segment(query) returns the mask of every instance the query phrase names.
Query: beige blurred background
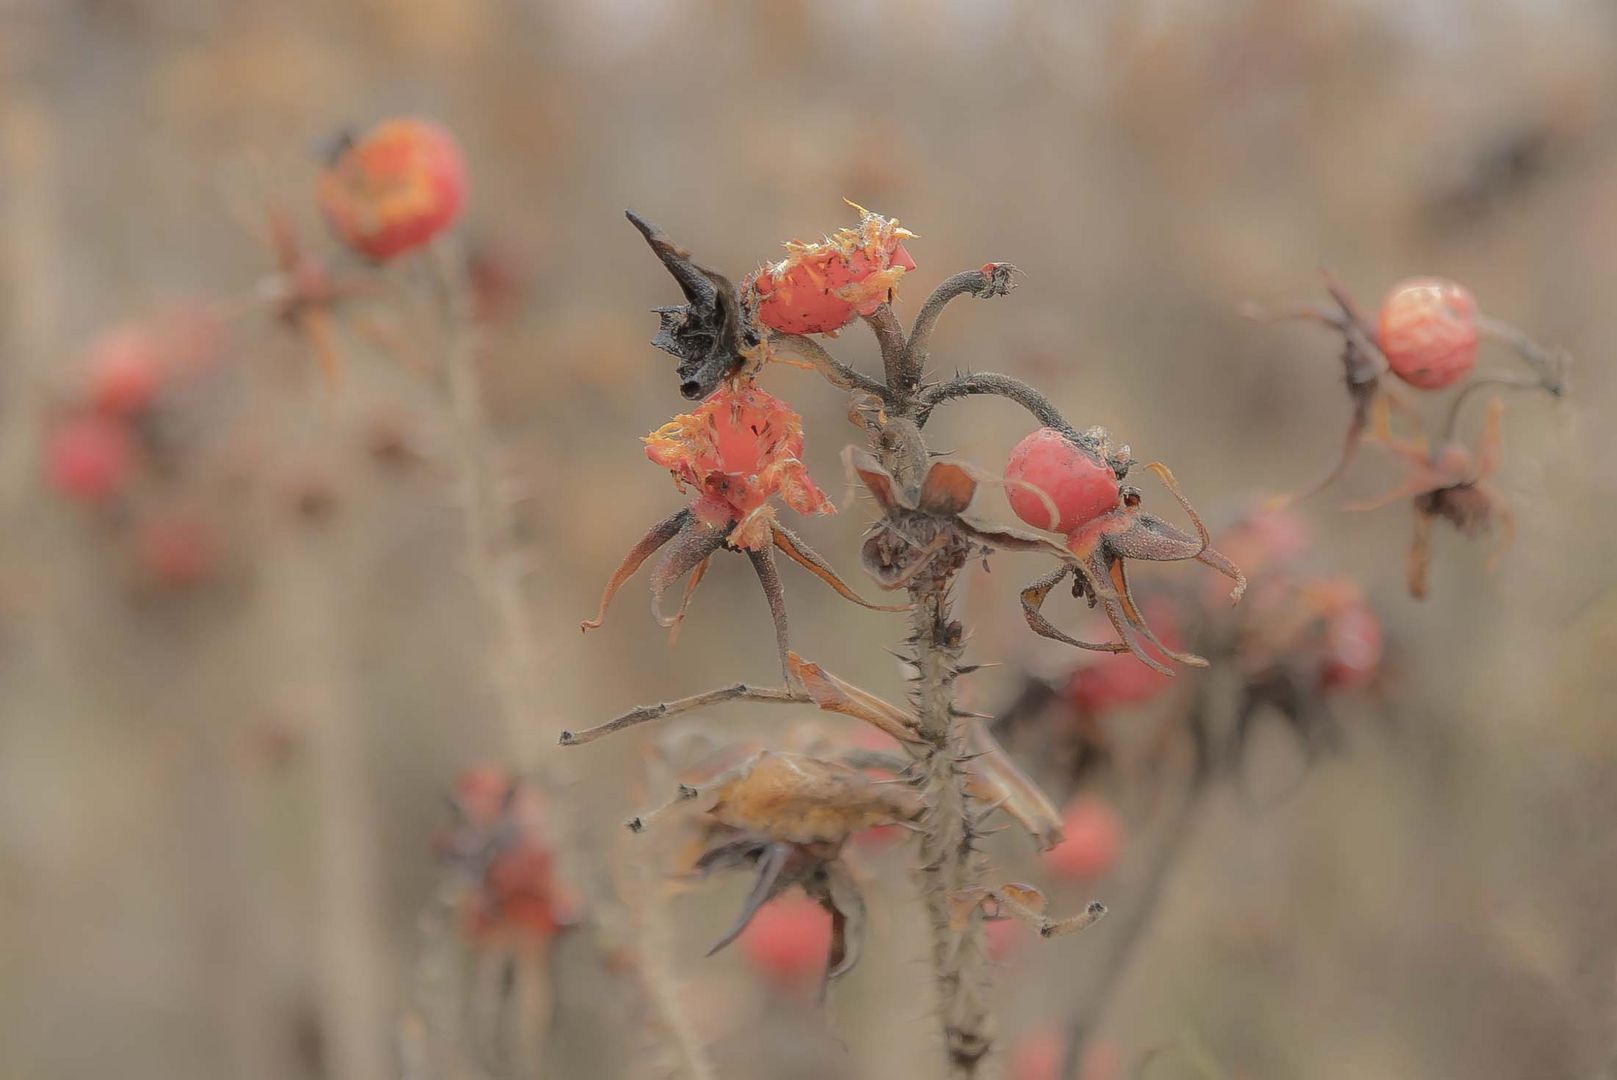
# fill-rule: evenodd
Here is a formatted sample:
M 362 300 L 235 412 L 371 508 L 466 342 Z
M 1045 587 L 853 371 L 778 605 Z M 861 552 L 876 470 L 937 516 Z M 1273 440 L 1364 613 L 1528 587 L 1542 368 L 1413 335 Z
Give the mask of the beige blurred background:
M 636 441 L 678 409 L 668 358 L 645 344 L 674 288 L 621 216 L 630 205 L 733 275 L 849 220 L 844 195 L 920 233 L 900 314 L 955 270 L 1006 259 L 1027 274 L 1013 296 L 950 311 L 933 349 L 936 369 L 1005 369 L 1044 386 L 1077 424 L 1105 423 L 1144 459 L 1161 458 L 1215 519 L 1318 474 L 1348 415 L 1332 340 L 1316 328 L 1245 323 L 1239 304 L 1311 302 L 1328 265 L 1369 305 L 1398 278 L 1432 272 L 1465 281 L 1488 312 L 1578 356 L 1572 400 L 1510 399 L 1502 485 L 1516 506 L 1520 535 L 1499 573 L 1485 572 L 1485 548 L 1441 531 L 1431 598 L 1417 605 L 1401 591 L 1407 511 L 1347 516 L 1334 507 L 1390 482 L 1385 463 L 1368 456 L 1335 493 L 1308 505 L 1323 565 L 1363 580 L 1387 623 L 1390 671 L 1382 699 L 1349 707 L 1349 747 L 1267 813 L 1220 795 L 1203 814 L 1101 1031 L 1130 1066 L 1155 1047 L 1149 1077 L 1617 1077 L 1617 598 L 1612 591 L 1617 389 L 1607 359 L 1617 332 L 1617 12 L 1596 2 L 844 2 L 437 0 L 0 0 L 0 1076 L 27 1079 L 395 1076 L 395 1017 L 414 1013 L 439 877 L 429 844 L 454 775 L 482 759 L 531 766 L 559 754 L 553 735 L 644 703 L 774 671 L 763 606 L 744 566 L 718 563 L 672 650 L 632 585 L 606 628 L 584 639 L 575 628 L 622 549 L 679 499 Z M 116 534 L 39 484 L 40 432 L 99 330 L 185 297 L 239 293 L 271 266 L 252 227 L 267 201 L 290 207 L 311 245 L 327 245 L 307 195 L 321 143 L 340 127 L 403 112 L 438 117 L 463 140 L 475 182 L 465 233 L 531 277 L 516 313 L 494 332 L 483 371 L 499 467 L 515 504 L 544 691 L 515 739 L 497 717 L 489 677 L 489 622 L 467 580 L 446 434 L 426 381 L 406 364 L 359 354 L 335 391 L 316 378 L 299 343 L 264 319 L 232 330 L 228 359 L 257 373 L 188 413 L 235 456 L 168 490 L 219 530 L 218 572 L 205 586 L 171 591 L 141 580 Z M 761 997 L 737 955 L 700 956 L 741 900 L 738 880 L 683 894 L 667 913 L 675 973 L 723 1077 L 937 1076 L 923 937 L 900 853 L 878 859 L 870 954 L 825 1005 Z M 559 946 L 549 1076 L 637 1076 L 636 1033 L 587 944 Z M 1004 557 L 962 589 L 975 659 L 1006 662 L 972 688 L 978 708 L 1004 700 L 1020 671 L 1064 662 L 1022 627 L 1013 594 L 1033 565 Z M 833 601 L 790 576 L 797 648 L 867 686 L 897 696 L 892 623 Z M 1079 939 L 1027 945 L 1006 963 L 997 997 L 1005 1040 L 1059 1021 L 1106 922 Z M 647 793 L 635 735 L 566 752 L 573 806 L 607 852 Z M 810 470 L 839 496 L 844 403 L 810 374 L 782 369 L 765 380 L 806 415 Z M 1010 406 L 980 400 L 938 415 L 936 444 L 995 469 L 1027 424 Z M 850 575 L 865 512 L 854 509 L 801 530 Z M 420 455 L 398 467 L 370 454 L 378 423 L 405 429 Z M 711 726 L 771 738 L 789 718 L 728 707 Z M 1029 846 L 1003 837 L 1006 876 L 1039 879 Z M 875 349 L 856 326 L 832 348 L 868 368 Z

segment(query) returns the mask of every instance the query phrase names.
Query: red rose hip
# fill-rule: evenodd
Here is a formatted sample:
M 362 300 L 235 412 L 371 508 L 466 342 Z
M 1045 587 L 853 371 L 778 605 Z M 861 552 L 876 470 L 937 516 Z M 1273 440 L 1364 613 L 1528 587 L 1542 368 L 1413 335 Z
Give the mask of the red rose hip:
M 1411 279 L 1393 287 L 1381 305 L 1377 333 L 1378 343 L 1394 374 L 1414 387 L 1431 390 L 1448 387 L 1468 374 L 1474 365 L 1478 346 L 1477 305 L 1471 294 L 1460 285 L 1440 278 Z
M 346 141 L 320 177 L 316 197 L 329 226 L 343 243 L 364 256 L 381 262 L 425 245 L 457 219 L 464 201 L 467 181 L 465 165 L 459 148 L 447 130 L 429 121 L 405 118 L 385 121 L 358 138 Z
M 1037 528 L 1068 534 L 1117 506 L 1120 488 L 1114 472 L 1100 457 L 1078 445 L 1053 428 L 1041 428 L 1028 435 L 1012 450 L 1003 475 L 1009 484 L 1007 494 L 1012 509 L 1023 521 Z M 1039 493 L 1043 493 L 1054 505 L 1058 519 L 1050 521 L 1050 507 Z

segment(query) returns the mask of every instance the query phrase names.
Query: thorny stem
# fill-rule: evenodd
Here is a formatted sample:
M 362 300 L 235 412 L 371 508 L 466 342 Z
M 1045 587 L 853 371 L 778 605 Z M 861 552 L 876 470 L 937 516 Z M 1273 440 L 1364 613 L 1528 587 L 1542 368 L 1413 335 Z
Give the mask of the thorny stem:
M 951 1077 L 974 1078 L 994 1038 L 987 1003 L 989 976 L 981 912 L 973 912 L 964 929 L 952 927 L 950 898 L 981 883 L 986 867 L 976 847 L 978 835 L 962 768 L 963 746 L 956 724 L 953 684 L 961 651 L 961 626 L 949 618 L 948 579 L 931 578 L 912 587 L 913 619 L 914 697 L 926 745 L 920 765 L 921 786 L 926 798 L 926 812 L 921 822 L 921 882 L 932 938 L 932 958 Z

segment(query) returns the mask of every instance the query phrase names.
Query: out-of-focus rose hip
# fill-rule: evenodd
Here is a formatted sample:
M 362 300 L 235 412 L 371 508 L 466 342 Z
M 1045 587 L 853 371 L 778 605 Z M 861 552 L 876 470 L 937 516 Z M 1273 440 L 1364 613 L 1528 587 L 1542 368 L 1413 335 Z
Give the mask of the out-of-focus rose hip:
M 914 235 L 892 220 L 859 208 L 861 219 L 856 229 L 844 228 L 816 244 L 787 243 L 788 258 L 757 270 L 744 286 L 759 322 L 775 330 L 789 334 L 833 333 L 860 315 L 869 315 L 889 298 L 902 275 L 917 266 L 902 242 Z
M 1095 795 L 1081 795 L 1068 804 L 1063 814 L 1063 841 L 1040 856 L 1048 869 L 1057 876 L 1074 880 L 1090 880 L 1103 876 L 1114 866 L 1120 854 L 1123 841 L 1123 827 L 1120 817 L 1107 801 Z
M 739 942 L 744 954 L 753 967 L 771 983 L 784 989 L 798 989 L 821 977 L 832 940 L 831 916 L 821 905 L 795 892 L 769 902 L 759 909 L 742 935 Z
M 1352 689 L 1364 686 L 1373 681 L 1378 673 L 1383 651 L 1383 633 L 1380 620 L 1368 606 L 1357 603 L 1344 606 L 1327 617 L 1325 632 L 1326 661 L 1321 676 L 1324 687 L 1331 689 Z
M 107 331 L 91 344 L 88 355 L 86 385 L 89 402 L 99 412 L 110 417 L 130 417 L 145 411 L 155 398 L 162 382 L 162 371 L 150 336 L 137 327 L 120 327 Z
M 1010 1080 L 1059 1080 L 1066 1052 L 1066 1037 L 1055 1028 L 1041 1028 L 1026 1033 L 1016 1041 L 1011 1053 L 1009 1070 Z M 1116 1080 L 1121 1075 L 1118 1046 L 1110 1041 L 1100 1040 L 1089 1042 L 1084 1048 L 1078 1074 L 1080 1080 Z
M 1469 291 L 1454 282 L 1432 278 L 1411 279 L 1394 287 L 1382 303 L 1378 322 L 1377 341 L 1395 375 L 1419 389 L 1440 389 L 1451 385 L 1469 373 L 1475 362 L 1478 346 L 1477 305 Z
M 146 521 L 136 535 L 136 559 L 142 571 L 156 584 L 169 588 L 180 589 L 198 585 L 212 578 L 218 566 L 218 539 L 205 521 L 185 515 L 177 514 Z
M 387 260 L 422 246 L 456 221 L 464 202 L 468 176 L 461 151 L 448 131 L 431 121 L 403 118 L 385 121 L 358 138 L 345 140 L 318 181 L 317 200 L 329 226 L 341 241 L 355 251 L 376 261 Z
M 120 423 L 99 414 L 89 414 L 67 420 L 48 434 L 44 451 L 45 478 L 50 487 L 67 498 L 86 503 L 99 503 L 118 493 L 127 482 L 134 468 L 135 455 L 131 437 Z
M 1069 535 L 1089 521 L 1117 507 L 1120 486 L 1111 468 L 1097 455 L 1075 443 L 1053 428 L 1041 428 L 1028 435 L 1013 448 L 1004 471 L 1009 502 L 1015 514 L 1031 526 Z M 1057 518 L 1051 521 L 1050 504 L 1054 505 Z M 1048 496 L 1048 504 L 1040 495 Z

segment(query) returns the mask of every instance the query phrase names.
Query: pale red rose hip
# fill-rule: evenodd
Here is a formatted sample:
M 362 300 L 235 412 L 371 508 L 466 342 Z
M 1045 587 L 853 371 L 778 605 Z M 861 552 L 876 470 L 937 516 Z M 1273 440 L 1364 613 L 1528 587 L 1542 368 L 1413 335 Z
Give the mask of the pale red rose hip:
M 132 440 L 121 424 L 98 414 L 91 414 L 65 421 L 48 435 L 44 455 L 45 478 L 50 487 L 67 498 L 84 503 L 100 503 L 117 494 L 126 484 L 134 468 L 135 454 Z
M 1111 468 L 1098 456 L 1069 440 L 1060 431 L 1044 427 L 1028 435 L 1012 450 L 1004 472 L 1010 505 L 1019 518 L 1037 528 L 1068 534 L 1117 506 L 1120 486 Z M 1048 497 L 1059 517 L 1051 522 L 1049 506 L 1039 493 Z
M 1465 377 L 1474 365 L 1478 348 L 1477 305 L 1471 294 L 1462 286 L 1441 278 L 1410 279 L 1392 288 L 1381 306 L 1377 331 L 1378 343 L 1395 375 L 1419 389 L 1442 389 Z
M 784 989 L 794 989 L 808 985 L 821 977 L 832 940 L 831 916 L 821 905 L 801 895 L 792 894 L 765 904 L 756 914 L 740 938 L 740 945 L 750 965 L 771 983 Z
M 1075 880 L 1089 880 L 1103 876 L 1111 870 L 1120 855 L 1123 841 L 1123 826 L 1119 816 L 1109 803 L 1097 796 L 1083 794 L 1069 803 L 1063 814 L 1063 840 L 1041 856 L 1046 867 L 1057 876 Z
M 467 173 L 460 149 L 448 131 L 431 121 L 406 118 L 385 121 L 358 138 L 346 142 L 318 179 L 317 200 L 330 228 L 345 245 L 370 259 L 383 261 L 423 246 L 457 220 L 465 200 Z

